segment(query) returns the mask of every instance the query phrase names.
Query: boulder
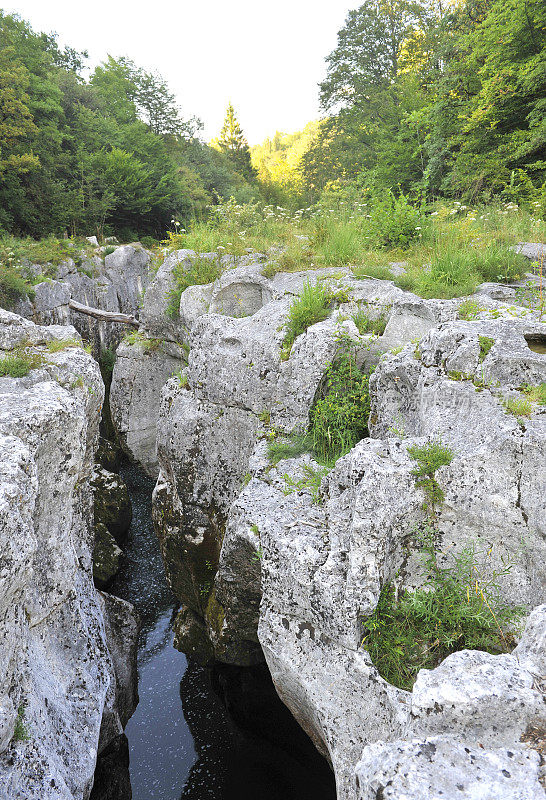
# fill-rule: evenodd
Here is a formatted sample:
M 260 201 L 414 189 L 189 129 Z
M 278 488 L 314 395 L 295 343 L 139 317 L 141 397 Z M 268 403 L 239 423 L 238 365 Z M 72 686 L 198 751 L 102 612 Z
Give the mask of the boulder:
M 103 524 L 118 543 L 122 543 L 126 536 L 130 526 L 132 517 L 132 509 L 127 487 L 120 476 L 96 465 L 94 469 L 91 481 L 94 498 L 94 505 L 95 525 Z
M 96 587 L 100 589 L 104 589 L 108 587 L 119 570 L 120 566 L 120 560 L 123 553 L 116 540 L 107 528 L 102 522 L 95 522 L 95 542 L 93 550 L 93 577 Z

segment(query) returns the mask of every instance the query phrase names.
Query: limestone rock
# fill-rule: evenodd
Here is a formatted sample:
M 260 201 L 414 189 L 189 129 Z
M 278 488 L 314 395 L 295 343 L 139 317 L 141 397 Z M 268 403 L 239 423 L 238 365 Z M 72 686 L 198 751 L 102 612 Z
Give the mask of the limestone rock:
M 106 470 L 99 466 L 95 466 L 91 481 L 94 497 L 94 504 L 95 524 L 102 523 L 118 543 L 122 543 L 130 527 L 132 516 L 131 504 L 127 488 L 120 476 Z
M 0 350 L 11 350 L 21 343 L 43 357 L 40 365 L 23 378 L 0 377 L 0 641 L 0 671 L 3 751 L 0 755 L 0 799 L 5 800 L 85 800 L 92 784 L 103 716 L 107 707 L 116 708 L 115 670 L 106 635 L 104 611 L 92 581 L 93 510 L 90 485 L 104 388 L 95 361 L 78 346 L 49 352 L 47 343 L 59 338 L 74 339 L 78 336 L 74 328 L 40 327 L 0 309 Z M 23 706 L 27 738 L 5 742 L 13 728 L 15 710 Z
M 101 522 L 95 522 L 95 544 L 93 550 L 93 577 L 95 584 L 99 589 L 106 589 L 120 569 L 120 560 L 123 553 L 116 540 L 105 525 Z
M 367 747 L 357 767 L 356 780 L 357 792 L 354 796 L 361 800 L 375 800 L 379 797 L 389 800 L 419 800 L 436 797 L 446 800 L 458 800 L 464 798 L 486 800 L 542 800 L 545 794 L 538 780 L 539 756 L 520 747 L 502 748 L 485 751 L 475 744 L 469 745 L 441 737 L 429 737 L 410 741 L 380 742 Z

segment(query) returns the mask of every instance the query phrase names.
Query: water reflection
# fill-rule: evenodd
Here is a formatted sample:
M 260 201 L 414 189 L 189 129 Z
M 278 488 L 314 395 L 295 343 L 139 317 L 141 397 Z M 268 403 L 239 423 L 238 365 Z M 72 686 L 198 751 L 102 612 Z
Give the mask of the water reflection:
M 142 622 L 138 656 L 139 704 L 126 728 L 132 800 L 307 800 L 333 800 L 335 793 L 332 772 L 277 697 L 265 666 L 245 669 L 221 666 L 211 669 L 187 662 L 186 657 L 172 648 L 172 624 L 176 610 L 176 602 L 166 582 L 158 544 L 151 521 L 151 495 L 153 483 L 132 465 L 121 470 L 132 497 L 133 517 L 123 568 L 109 591 L 135 604 Z M 121 736 L 100 759 L 91 800 L 130 800 L 131 795 L 127 777 L 127 744 Z

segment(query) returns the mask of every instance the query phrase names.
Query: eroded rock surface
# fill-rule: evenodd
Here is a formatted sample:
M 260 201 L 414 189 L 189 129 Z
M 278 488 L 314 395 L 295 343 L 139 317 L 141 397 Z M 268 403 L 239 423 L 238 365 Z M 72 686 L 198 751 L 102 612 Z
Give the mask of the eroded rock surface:
M 57 341 L 79 339 L 75 329 L 68 327 L 40 327 L 9 312 L 0 311 L 0 358 L 24 351 L 41 359 L 25 377 L 0 377 L 0 744 L 0 799 L 5 800 L 84 800 L 91 789 L 97 752 L 118 734 L 132 711 L 131 688 L 111 645 L 123 616 L 128 637 L 123 647 L 130 650 L 137 638 L 131 607 L 102 599 L 93 586 L 91 556 L 94 540 L 92 494 L 90 483 L 104 389 L 97 365 L 81 347 L 58 348 Z
M 379 676 L 363 646 L 363 618 L 373 612 L 384 584 L 393 580 L 400 589 L 418 587 L 425 578 L 415 530 L 430 520 L 407 447 L 440 438 L 455 458 L 436 475 L 446 497 L 436 519 L 438 551 L 453 554 L 472 544 L 484 559 L 486 572 L 511 564 L 500 583 L 504 598 L 530 609 L 546 601 L 544 508 L 546 464 L 546 413 L 534 402 L 522 418 L 506 410 L 510 399 L 524 399 L 524 387 L 546 381 L 546 356 L 528 344 L 545 339 L 546 328 L 529 309 L 516 305 L 513 289 L 504 303 L 487 293 L 476 296 L 475 320 L 459 320 L 460 301 L 422 300 L 385 281 L 359 280 L 337 269 L 264 278 L 261 261 L 233 264 L 215 283 L 183 291 L 176 320 L 163 320 L 177 259 L 173 256 L 150 291 L 153 304 L 141 336 L 159 338 L 158 377 L 141 404 L 122 385 L 142 385 L 155 356 L 133 349 L 114 375 L 117 418 L 129 452 L 152 470 L 155 456 L 159 475 L 154 495 L 154 518 L 171 586 L 184 605 L 177 624 L 177 645 L 205 659 L 213 656 L 229 663 L 250 664 L 265 656 L 279 694 L 335 770 L 339 799 L 377 797 L 374 781 L 381 781 L 382 754 L 400 780 L 385 797 L 425 796 L 431 785 L 457 796 L 457 775 L 464 773 L 463 787 L 485 786 L 488 798 L 505 785 L 508 798 L 524 771 L 529 798 L 539 797 L 539 757 L 533 750 L 529 731 L 543 730 L 543 694 L 537 665 L 544 659 L 543 609 L 532 616 L 517 655 L 454 654 L 435 670 L 421 674 L 412 693 L 396 689 Z M 320 477 L 321 467 L 307 455 L 271 466 L 266 456 L 268 440 L 306 428 L 309 412 L 328 365 L 338 352 L 340 335 L 354 340 L 360 365 L 377 367 L 371 381 L 370 438 L 360 442 L 314 487 L 304 480 L 310 469 Z M 287 359 L 282 347 L 289 306 L 307 280 L 326 280 L 338 298 L 330 317 L 297 337 Z M 360 335 L 351 314 L 361 305 L 372 318 L 386 317 L 383 336 Z M 493 781 L 491 765 L 510 759 L 514 755 L 514 779 L 505 784 Z M 404 782 L 419 759 L 427 757 L 421 783 Z M 129 426 L 146 431 L 146 447 L 129 442 Z M 500 725 L 503 702 L 518 709 L 511 725 Z M 177 364 L 165 362 L 166 343 L 185 352 Z M 446 696 L 455 693 L 451 708 L 436 699 L 430 711 L 429 698 Z M 491 694 L 491 681 L 498 683 L 498 697 Z M 464 685 L 465 673 L 475 677 Z

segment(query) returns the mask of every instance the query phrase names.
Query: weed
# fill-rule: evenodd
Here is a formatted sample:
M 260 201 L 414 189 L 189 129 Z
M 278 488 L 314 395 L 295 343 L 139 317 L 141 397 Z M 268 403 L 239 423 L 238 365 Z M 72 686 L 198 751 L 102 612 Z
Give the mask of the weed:
M 252 478 L 252 476 L 250 472 L 245 472 L 245 473 L 242 478 L 243 486 L 247 486 L 250 482 Z
M 364 307 L 360 306 L 355 313 L 352 314 L 352 319 L 361 335 L 372 333 L 378 336 L 383 335 L 387 324 L 387 318 L 382 314 L 378 317 L 374 319 L 367 314 Z
M 546 405 L 546 383 L 542 383 L 534 386 L 530 385 L 523 386 L 523 390 L 525 394 L 526 394 L 530 401 L 536 403 L 540 405 Z
M 30 739 L 30 735 L 24 721 L 25 715 L 25 704 L 23 703 L 18 707 L 12 742 L 28 741 Z
M 49 352 L 53 353 L 61 351 L 70 348 L 79 347 L 80 343 L 76 340 L 72 338 L 68 339 L 56 339 L 52 340 L 47 343 L 47 348 Z
M 141 346 L 145 353 L 150 353 L 156 351 L 160 346 L 163 340 L 152 338 L 148 338 L 140 331 L 134 331 L 125 335 L 124 341 L 132 345 L 137 345 Z
M 268 458 L 271 464 L 275 466 L 282 460 L 287 459 L 296 458 L 305 453 L 312 452 L 313 444 L 311 437 L 307 434 L 296 433 L 284 439 L 272 441 L 268 445 Z
M 464 649 L 476 649 L 494 653 L 509 652 L 515 644 L 514 629 L 522 613 L 521 609 L 510 607 L 500 599 L 498 581 L 500 576 L 510 571 L 510 565 L 499 571 L 491 571 L 487 580 L 479 566 L 475 546 L 469 545 L 458 554 L 450 556 L 451 562 L 448 567 L 440 567 L 437 562 L 433 532 L 428 528 L 420 533 L 421 546 L 428 577 L 424 586 L 412 592 L 405 591 L 397 598 L 393 585 L 387 584 L 381 592 L 378 604 L 373 614 L 364 621 L 365 631 L 363 642 L 373 662 L 384 679 L 402 689 L 411 689 L 420 669 L 433 669 L 451 653 Z
M 282 477 L 289 488 L 284 490 L 284 494 L 288 495 L 298 490 L 310 489 L 312 503 L 317 504 L 321 503 L 320 486 L 323 478 L 330 470 L 326 467 L 315 469 L 307 464 L 302 465 L 303 477 L 299 479 L 295 479 L 285 473 Z
M 449 465 L 453 459 L 454 455 L 450 448 L 446 447 L 438 440 L 433 440 L 422 446 L 414 445 L 407 448 L 408 455 L 417 463 L 412 472 L 416 479 L 416 485 L 424 491 L 431 510 L 444 499 L 444 494 L 435 477 L 435 473 L 440 467 Z
M 265 409 L 258 415 L 259 420 L 265 425 L 269 425 L 271 420 L 271 414 L 269 410 Z
M 109 245 L 104 248 L 102 255 L 105 257 L 111 254 L 116 251 L 116 247 L 112 245 Z
M 527 398 L 522 398 L 512 397 L 503 401 L 506 411 L 512 414 L 518 418 L 529 418 L 533 411 L 533 406 L 531 400 Z
M 378 265 L 371 265 L 367 266 L 354 267 L 353 271 L 354 277 L 358 279 L 372 279 L 393 281 L 393 275 L 388 266 Z
M 0 357 L 0 377 L 11 376 L 9 377 L 19 378 L 27 376 L 31 370 L 38 368 L 42 363 L 42 357 L 38 354 L 30 353 L 21 349 Z
M 258 527 L 256 523 L 252 523 L 250 527 L 251 532 L 255 535 L 259 537 L 260 536 L 260 532 Z
M 174 372 L 174 377 L 176 377 L 178 381 L 179 386 L 182 388 L 188 388 L 189 384 L 188 378 L 186 374 L 181 370 L 175 373 Z
M 459 319 L 468 321 L 477 319 L 481 310 L 481 309 L 477 301 L 468 299 L 461 303 L 459 307 L 458 314 Z
M 70 385 L 70 389 L 74 389 L 83 387 L 84 386 L 84 382 L 83 377 L 80 375 L 74 379 Z
M 28 294 L 32 294 L 32 290 L 29 283 L 20 273 L 15 266 L 11 266 L 8 264 L 0 264 L 0 307 L 9 309 L 13 307 L 17 301 L 21 299 Z
M 369 374 L 363 373 L 357 366 L 355 354 L 355 343 L 345 336 L 341 336 L 339 340 L 341 345 L 339 353 L 326 372 L 319 398 L 315 402 L 310 412 L 310 434 L 313 444 L 313 449 L 318 458 L 329 463 L 349 451 L 354 445 L 368 434 L 368 420 L 370 408 L 369 389 Z
M 217 279 L 221 273 L 221 268 L 218 259 L 197 256 L 192 258 L 189 266 L 184 262 L 179 262 L 173 269 L 172 275 L 175 282 L 175 286 L 169 293 L 169 301 L 167 309 L 167 314 L 172 317 L 177 317 L 179 313 L 180 301 L 181 296 L 184 290 L 190 286 L 195 285 L 203 285 L 211 283 Z
M 330 289 L 326 286 L 319 283 L 313 285 L 308 280 L 304 285 L 300 296 L 294 299 L 290 306 L 283 345 L 283 350 L 289 353 L 292 345 L 298 336 L 306 331 L 308 327 L 326 319 L 329 315 L 332 298 Z
M 479 360 L 480 363 L 484 361 L 491 349 L 494 344 L 495 340 L 490 337 L 480 335 L 478 338 L 479 342 L 480 349 Z

